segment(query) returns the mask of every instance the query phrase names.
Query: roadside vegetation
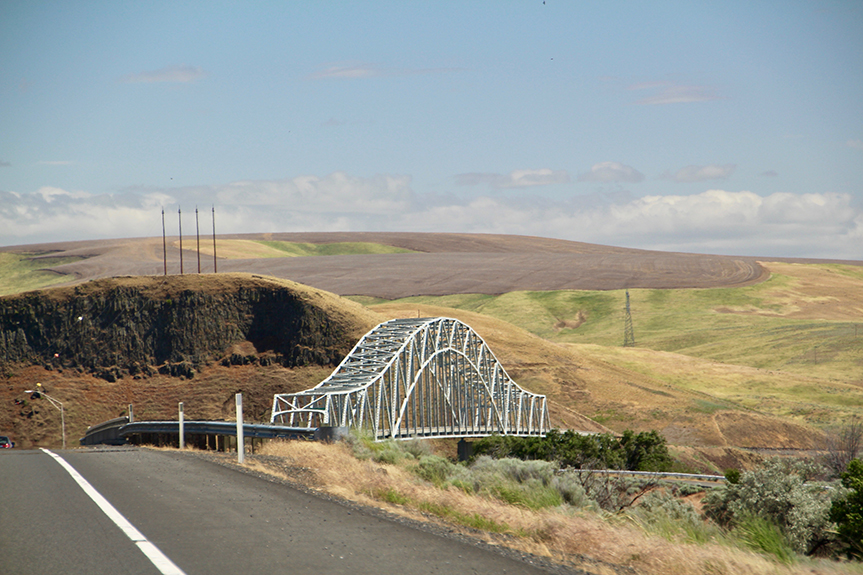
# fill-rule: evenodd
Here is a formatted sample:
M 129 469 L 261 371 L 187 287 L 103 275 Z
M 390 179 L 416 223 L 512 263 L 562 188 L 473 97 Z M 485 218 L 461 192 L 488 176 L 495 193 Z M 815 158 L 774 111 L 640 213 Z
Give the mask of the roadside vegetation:
M 505 545 L 593 573 L 614 573 L 625 567 L 644 574 L 799 574 L 808 573 L 863 574 L 863 564 L 848 560 L 848 538 L 830 510 L 857 509 L 852 489 L 823 475 L 823 470 L 812 462 L 771 460 L 753 470 L 728 474 L 738 482 L 709 490 L 695 484 L 618 477 L 560 465 L 559 461 L 480 454 L 468 463 L 457 463 L 436 453 L 433 444 L 420 441 L 374 443 L 369 437 L 355 435 L 343 443 L 275 442 L 267 444 L 260 453 L 266 457 L 246 459 L 248 467 L 276 475 L 284 468 L 301 469 L 300 479 L 311 488 L 421 521 L 432 521 L 496 545 Z M 851 484 L 863 477 L 863 465 L 857 460 L 844 483 Z M 490 440 L 496 455 L 507 455 L 500 441 Z M 610 437 L 595 441 L 595 445 L 614 446 Z M 563 433 L 549 443 L 560 446 Z M 286 461 L 288 465 L 273 465 L 272 460 Z M 595 451 L 585 443 L 586 452 Z

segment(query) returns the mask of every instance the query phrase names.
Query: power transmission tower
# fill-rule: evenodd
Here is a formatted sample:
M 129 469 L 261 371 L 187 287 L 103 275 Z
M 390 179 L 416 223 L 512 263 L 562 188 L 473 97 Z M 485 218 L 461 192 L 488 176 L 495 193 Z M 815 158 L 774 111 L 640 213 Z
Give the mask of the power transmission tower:
M 623 347 L 631 347 L 635 346 L 635 342 L 630 305 L 630 296 L 628 290 L 626 290 L 626 304 L 625 311 L 624 334 L 624 340 Z

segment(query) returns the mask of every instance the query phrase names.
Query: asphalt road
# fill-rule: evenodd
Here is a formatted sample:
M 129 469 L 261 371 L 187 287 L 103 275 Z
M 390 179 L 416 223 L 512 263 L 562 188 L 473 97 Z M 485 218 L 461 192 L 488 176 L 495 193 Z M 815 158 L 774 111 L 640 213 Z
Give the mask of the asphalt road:
M 95 488 L 131 524 L 187 575 L 279 573 L 351 574 L 502 573 L 548 573 L 539 566 L 458 540 L 441 536 L 309 494 L 187 454 L 140 449 L 55 451 Z M 62 466 L 44 451 L 11 450 L 0 453 L 0 570 L 3 575 L 62 574 L 156 574 L 160 572 L 131 539 L 104 513 Z

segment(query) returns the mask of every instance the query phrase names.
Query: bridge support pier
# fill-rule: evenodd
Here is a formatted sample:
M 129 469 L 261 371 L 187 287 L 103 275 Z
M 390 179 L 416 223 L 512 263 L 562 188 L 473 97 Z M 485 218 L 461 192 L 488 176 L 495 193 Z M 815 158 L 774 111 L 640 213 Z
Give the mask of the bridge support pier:
M 464 439 L 460 439 L 457 445 L 458 461 L 463 462 L 461 461 L 467 462 L 473 455 L 473 443 L 469 442 Z

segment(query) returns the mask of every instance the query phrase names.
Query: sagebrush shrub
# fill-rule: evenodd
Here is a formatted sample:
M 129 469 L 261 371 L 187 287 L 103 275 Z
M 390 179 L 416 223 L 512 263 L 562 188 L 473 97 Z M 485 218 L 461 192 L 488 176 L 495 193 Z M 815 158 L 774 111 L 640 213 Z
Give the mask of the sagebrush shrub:
M 755 516 L 770 520 L 780 529 L 794 550 L 800 553 L 811 553 L 831 540 L 832 524 L 828 516 L 833 499 L 844 494 L 844 490 L 835 486 L 828 489 L 822 484 L 805 482 L 818 471 L 810 464 L 775 458 L 765 462 L 757 469 L 741 474 L 738 483 L 725 485 L 712 491 L 703 500 L 706 515 L 729 528 L 739 526 L 748 518 Z
M 573 473 L 564 473 L 553 478 L 553 486 L 560 494 L 564 502 L 573 507 L 581 508 L 598 509 L 596 502 L 588 496 L 579 478 Z
M 434 455 L 425 455 L 419 457 L 419 462 L 415 469 L 415 473 L 422 478 L 437 486 L 441 486 L 452 474 L 453 470 L 456 466 L 448 460 L 442 457 Z
M 629 509 L 627 515 L 632 518 L 649 531 L 659 534 L 671 540 L 682 535 L 688 540 L 694 542 L 705 543 L 720 535 L 719 530 L 714 524 L 705 522 L 698 513 L 693 506 L 665 492 L 656 491 L 648 494 L 640 500 L 640 504 Z

